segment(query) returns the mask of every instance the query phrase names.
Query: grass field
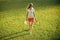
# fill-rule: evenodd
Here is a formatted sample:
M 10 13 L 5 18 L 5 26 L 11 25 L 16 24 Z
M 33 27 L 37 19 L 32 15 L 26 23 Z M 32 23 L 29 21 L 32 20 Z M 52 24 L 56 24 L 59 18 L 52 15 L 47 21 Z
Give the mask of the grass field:
M 53 5 L 52 6 L 50 5 L 50 6 L 45 6 L 45 7 L 40 6 L 39 3 L 35 1 L 32 1 L 35 4 L 34 7 L 36 12 L 35 13 L 36 14 L 36 19 L 40 22 L 40 25 L 38 27 L 37 22 L 36 22 L 33 24 L 33 32 L 32 35 L 29 34 L 29 27 L 28 27 L 29 26 L 24 24 L 25 18 L 26 17 L 26 7 L 28 5 L 28 3 L 30 3 L 31 1 L 28 1 L 28 2 L 27 1 L 25 2 L 25 1 L 14 1 L 14 2 L 12 1 L 12 2 L 8 1 L 8 4 L 6 3 L 6 1 L 0 1 L 0 4 L 2 4 L 2 6 L 0 7 L 0 40 L 60 40 L 60 5 Z M 17 4 L 14 4 L 17 3 Z M 3 4 L 5 4 L 3 5 Z M 17 5 L 17 4 L 19 4 Z M 2 3 L 1 3 L 2 2 Z M 19 2 L 20 2 L 20 3 Z M 22 2 L 23 2 L 23 3 Z M 21 4 L 22 3 L 22 4 Z M 19 5 L 19 6 L 18 5 Z M 5 7 L 4 7 L 5 6 Z

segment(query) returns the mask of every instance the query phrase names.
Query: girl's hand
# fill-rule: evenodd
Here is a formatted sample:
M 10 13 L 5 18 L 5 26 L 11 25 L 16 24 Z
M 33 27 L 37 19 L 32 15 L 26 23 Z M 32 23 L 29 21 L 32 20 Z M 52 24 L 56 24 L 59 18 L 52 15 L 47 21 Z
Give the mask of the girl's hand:
M 29 18 L 26 18 L 26 22 L 28 19 Z
M 36 20 L 36 18 L 34 18 L 34 23 Z

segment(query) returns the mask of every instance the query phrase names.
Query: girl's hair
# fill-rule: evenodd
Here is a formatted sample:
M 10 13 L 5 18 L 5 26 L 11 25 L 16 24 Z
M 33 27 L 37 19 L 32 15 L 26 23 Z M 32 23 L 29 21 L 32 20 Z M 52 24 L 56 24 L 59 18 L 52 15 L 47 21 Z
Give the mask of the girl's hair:
M 27 8 L 28 9 L 33 6 L 33 3 L 30 3 Z

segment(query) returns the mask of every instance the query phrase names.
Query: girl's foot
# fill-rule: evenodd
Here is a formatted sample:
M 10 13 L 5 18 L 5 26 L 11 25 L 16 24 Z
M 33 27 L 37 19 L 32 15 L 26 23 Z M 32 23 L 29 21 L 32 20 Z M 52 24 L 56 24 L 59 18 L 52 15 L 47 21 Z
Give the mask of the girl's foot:
M 32 32 L 30 32 L 30 35 L 32 35 Z

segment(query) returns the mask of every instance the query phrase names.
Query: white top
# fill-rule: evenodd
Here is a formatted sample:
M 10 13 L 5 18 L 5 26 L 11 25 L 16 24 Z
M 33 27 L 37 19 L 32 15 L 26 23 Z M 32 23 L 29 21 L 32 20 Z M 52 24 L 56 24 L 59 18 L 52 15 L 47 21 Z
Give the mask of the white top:
M 27 10 L 28 14 L 28 18 L 34 18 L 34 11 L 35 11 L 33 7 L 30 11 L 30 9 Z

